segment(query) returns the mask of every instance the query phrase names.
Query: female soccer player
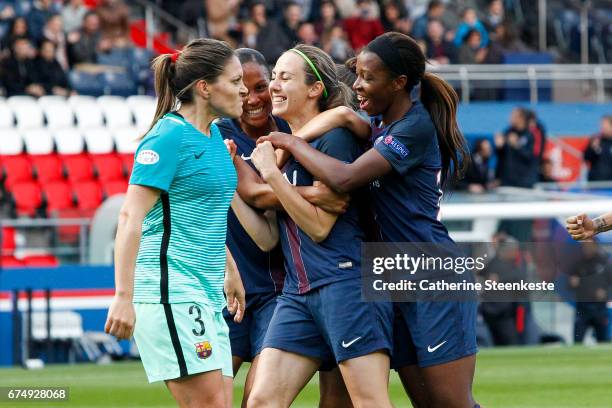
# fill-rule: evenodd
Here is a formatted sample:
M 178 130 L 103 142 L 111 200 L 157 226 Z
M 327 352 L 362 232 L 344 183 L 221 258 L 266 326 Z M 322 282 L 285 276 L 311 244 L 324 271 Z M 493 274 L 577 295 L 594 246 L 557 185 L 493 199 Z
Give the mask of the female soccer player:
M 397 33 L 388 33 L 374 39 L 357 57 L 357 79 L 353 86 L 358 95 L 361 110 L 383 121 L 373 120 L 371 126 L 348 108 L 331 113 L 308 125 L 310 130 L 316 129 L 319 134 L 332 127 L 347 126 L 363 136 L 371 136 L 375 146 L 352 163 L 346 163 L 323 154 L 301 139 L 282 134 L 274 134 L 262 138 L 260 142 L 270 141 L 275 147 L 287 150 L 316 178 L 338 191 L 347 192 L 371 183 L 371 195 L 382 240 L 388 242 L 427 242 L 453 244 L 446 229 L 439 220 L 439 207 L 444 183 L 448 177 L 456 178 L 467 161 L 466 143 L 456 124 L 457 95 L 448 84 L 434 75 L 425 72 L 425 58 L 418 44 L 408 36 Z M 401 317 L 396 323 L 393 366 L 398 370 L 406 389 L 416 407 L 471 408 L 475 406 L 471 391 L 475 367 L 476 339 L 475 333 L 476 305 L 470 302 L 420 302 L 396 304 Z M 420 100 L 411 98 L 411 92 L 419 83 L 421 90 Z M 301 135 L 307 137 L 305 129 Z
M 116 294 L 109 310 L 105 331 L 123 339 L 130 338 L 133 332 L 149 382 L 164 381 L 180 407 L 231 407 L 232 383 L 231 353 L 227 326 L 221 312 L 226 302 L 223 295 L 224 273 L 226 294 L 232 310 L 236 310 L 236 301 L 243 303 L 244 291 L 234 264 L 225 247 L 228 208 L 234 194 L 237 182 L 236 172 L 218 129 L 212 122 L 220 116 L 239 117 L 242 112 L 241 93 L 245 93 L 240 62 L 226 42 L 206 39 L 191 41 L 180 53 L 161 55 L 153 63 L 158 102 L 152 126 L 137 148 L 134 167 L 125 201 L 121 211 L 115 245 Z M 181 103 L 178 111 L 172 111 L 177 100 Z
M 285 209 L 278 214 L 280 234 L 287 275 L 282 295 L 277 299 L 277 305 L 264 341 L 264 348 L 260 355 L 257 373 L 248 403 L 249 407 L 288 407 L 319 367 L 338 364 L 354 406 L 391 407 L 387 390 L 393 312 L 390 304 L 361 302 L 360 271 L 361 243 L 365 238 L 359 222 L 357 203 L 353 200 L 344 215 L 331 214 L 311 204 L 296 191 L 293 186 L 312 185 L 313 179 L 296 160 L 289 160 L 281 170 L 277 167 L 275 152 L 270 144 L 264 144 L 253 151 L 251 158 L 264 180 Z M 338 81 L 334 64 L 329 56 L 315 47 L 300 45 L 283 54 L 276 63 L 270 85 L 273 113 L 287 121 L 295 134 L 302 125 L 322 111 L 349 102 L 350 94 L 348 87 Z M 312 144 L 321 153 L 348 162 L 355 160 L 362 151 L 356 140 L 346 129 L 333 129 Z
M 282 289 L 285 276 L 282 252 L 278 245 L 278 231 L 275 210 L 267 211 L 264 216 L 266 222 L 257 223 L 258 216 L 237 196 L 231 207 L 237 210 L 229 212 L 227 244 L 236 261 L 246 291 L 246 308 L 242 322 L 236 323 L 233 316 L 224 309 L 224 316 L 229 327 L 234 374 L 236 374 L 244 361 L 251 362 L 244 387 L 243 406 L 246 404 L 256 372 L 263 341 L 276 304 L 276 298 Z M 262 54 L 254 49 L 242 48 L 235 51 L 242 65 L 244 75 L 243 80 L 248 92 L 243 97 L 243 112 L 240 118 L 232 119 L 224 119 L 217 124 L 224 139 L 233 141 L 237 155 L 254 169 L 250 157 L 255 146 L 257 138 L 276 130 L 290 133 L 290 128 L 284 120 L 272 115 L 272 103 L 268 88 L 270 79 L 270 70 Z M 320 407 L 339 408 L 349 405 L 350 399 L 340 378 L 338 371 L 320 373 L 321 397 Z M 313 202 L 325 201 L 329 205 L 341 209 L 346 205 L 343 197 L 324 187 L 303 186 L 298 190 L 303 196 Z M 251 223 L 248 228 L 243 228 L 241 223 Z M 250 238 L 249 234 L 255 234 L 254 240 Z

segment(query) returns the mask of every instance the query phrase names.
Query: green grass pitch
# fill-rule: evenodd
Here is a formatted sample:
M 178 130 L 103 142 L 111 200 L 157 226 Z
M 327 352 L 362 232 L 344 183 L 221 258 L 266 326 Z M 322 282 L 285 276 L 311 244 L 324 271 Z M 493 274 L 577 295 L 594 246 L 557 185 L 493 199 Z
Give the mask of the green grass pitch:
M 565 408 L 588 407 L 601 408 L 612 407 L 612 344 L 592 347 L 552 347 L 489 349 L 479 352 L 474 391 L 477 400 L 486 408 L 494 407 L 513 408 Z M 70 386 L 70 401 L 53 403 L 0 403 L 0 407 L 141 407 L 174 407 L 173 400 L 163 384 L 148 385 L 140 362 L 130 362 L 100 366 L 91 364 L 51 366 L 38 371 L 28 371 L 21 369 L 0 369 L 0 387 L 51 386 Z M 300 395 L 292 407 L 317 407 L 318 389 L 315 377 Z M 389 389 L 395 407 L 410 407 L 397 375 L 393 372 Z M 245 372 L 243 367 L 237 378 L 235 389 L 235 407 L 239 406 Z

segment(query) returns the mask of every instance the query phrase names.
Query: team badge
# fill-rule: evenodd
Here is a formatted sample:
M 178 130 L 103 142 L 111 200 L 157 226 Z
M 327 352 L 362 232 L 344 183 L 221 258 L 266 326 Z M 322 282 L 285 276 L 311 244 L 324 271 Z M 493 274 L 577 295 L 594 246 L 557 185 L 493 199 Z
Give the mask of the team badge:
M 203 341 L 205 342 L 200 342 L 195 344 L 196 352 L 199 358 L 204 359 L 208 358 L 212 353 L 212 348 L 211 344 L 207 341 Z
M 387 136 L 385 137 L 384 138 L 383 143 L 388 146 L 393 151 L 397 154 L 402 158 L 406 158 L 408 156 L 409 152 L 408 148 L 396 139 L 391 136 Z
M 159 154 L 156 152 L 152 150 L 143 150 L 138 153 L 138 154 L 136 158 L 136 162 L 145 165 L 149 165 L 157 163 L 159 160 Z

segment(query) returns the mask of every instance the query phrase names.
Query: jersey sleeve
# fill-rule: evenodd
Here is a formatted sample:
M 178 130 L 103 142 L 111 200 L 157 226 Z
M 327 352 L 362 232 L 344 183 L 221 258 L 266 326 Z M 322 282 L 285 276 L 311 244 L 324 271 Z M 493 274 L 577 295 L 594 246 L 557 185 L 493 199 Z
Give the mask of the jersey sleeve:
M 423 162 L 427 147 L 424 140 L 417 135 L 407 134 L 392 134 L 381 137 L 375 144 L 373 148 L 377 150 L 391 165 L 399 174 L 404 175 L 413 168 Z
M 140 185 L 155 188 L 167 192 L 176 173 L 179 159 L 179 151 L 181 138 L 180 132 L 176 131 L 168 131 L 147 135 L 139 145 L 135 154 L 134 166 L 130 180 L 130 184 Z
M 362 149 L 354 136 L 347 130 L 343 128 L 338 128 L 330 131 L 320 138 L 319 144 L 318 144 L 316 149 L 327 155 L 333 157 L 346 163 L 350 163 L 356 160 L 362 153 Z

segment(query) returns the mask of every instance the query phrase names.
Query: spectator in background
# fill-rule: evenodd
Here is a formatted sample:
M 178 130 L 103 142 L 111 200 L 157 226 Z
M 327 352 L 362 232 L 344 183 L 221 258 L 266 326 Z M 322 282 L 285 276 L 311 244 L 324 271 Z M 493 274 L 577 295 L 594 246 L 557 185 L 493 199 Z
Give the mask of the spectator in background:
M 15 9 L 12 4 L 7 3 L 3 2 L 0 2 L 0 38 L 4 38 L 9 31 L 10 25 L 17 15 Z
M 504 134 L 497 134 L 495 138 L 498 160 L 497 175 L 502 186 L 511 186 L 528 188 L 532 188 L 538 178 L 538 173 L 539 167 L 538 158 L 534 153 L 534 138 L 529 129 L 529 111 L 524 108 L 514 108 L 510 117 L 510 126 L 505 130 Z
M 61 14 L 63 21 L 64 29 L 66 34 L 79 30 L 83 24 L 83 20 L 88 11 L 86 7 L 83 4 L 83 0 L 68 0 L 64 7 Z
M 320 7 L 320 19 L 314 23 L 316 32 L 319 37 L 321 37 L 325 31 L 330 30 L 334 27 L 340 25 L 339 16 L 338 10 L 334 2 L 329 0 L 322 0 Z
M 543 158 L 540 162 L 540 172 L 539 181 L 546 183 L 555 183 L 558 181 L 554 176 L 554 166 L 552 160 L 548 158 Z
M 584 153 L 584 159 L 590 166 L 588 177 L 588 181 L 608 181 L 612 180 L 612 115 L 606 115 L 601 119 L 600 126 L 600 133 L 592 137 L 587 148 Z
M 36 82 L 40 84 L 44 89 L 46 94 L 51 95 L 55 95 L 67 97 L 69 94 L 69 85 L 66 73 L 56 58 L 56 46 L 54 42 L 46 39 L 42 41 L 39 51 L 39 55 L 36 61 L 36 70 L 35 74 Z
M 61 6 L 51 0 L 40 0 L 38 1 L 34 1 L 31 9 L 27 15 L 28 25 L 30 31 L 30 35 L 33 42 L 37 43 L 41 41 L 43 36 L 43 30 L 47 22 L 52 16 L 61 13 Z
M 415 20 L 413 24 L 411 36 L 416 39 L 424 39 L 427 34 L 427 28 L 429 21 L 434 20 L 440 20 L 444 14 L 445 10 L 445 6 L 443 2 L 439 0 L 431 0 L 428 4 L 426 13 L 422 15 Z
M 286 49 L 290 48 L 299 42 L 299 38 L 297 34 L 297 31 L 300 25 L 303 20 L 302 15 L 302 7 L 299 3 L 291 2 L 287 4 L 287 5 L 284 11 L 284 17 L 281 24 L 281 29 L 285 32 L 285 37 L 289 39 L 289 45 Z
M 481 64 L 485 60 L 487 53 L 487 48 L 482 47 L 481 34 L 477 29 L 470 29 L 464 37 L 463 43 L 459 49 L 457 61 L 460 64 Z
M 319 47 L 319 39 L 317 35 L 313 23 L 304 22 L 300 24 L 297 32 L 300 44 L 301 43 L 305 44 Z
M 70 33 L 67 38 L 69 46 L 69 50 L 70 60 L 72 65 L 81 64 L 93 64 L 97 63 L 97 54 L 103 52 L 109 52 L 113 44 L 107 39 L 103 39 L 100 30 L 100 24 L 98 15 L 94 12 L 89 12 L 84 18 L 82 27 L 79 31 Z
M 597 342 L 610 342 L 610 335 L 608 329 L 608 312 L 606 304 L 609 298 L 608 290 L 612 285 L 612 270 L 610 266 L 609 256 L 599 248 L 596 242 L 586 242 L 579 246 L 582 252 L 581 257 L 570 269 L 569 278 L 569 286 L 574 292 L 576 300 L 576 306 L 574 328 L 574 342 L 582 343 L 588 328 L 592 326 Z
M 455 63 L 457 59 L 457 54 L 455 46 L 444 38 L 444 27 L 439 20 L 430 20 L 427 27 L 427 35 L 425 39 L 427 50 L 427 58 L 431 61 L 433 61 L 439 64 L 444 64 Z
M 10 55 L 11 50 L 15 41 L 22 38 L 29 39 L 27 22 L 25 17 L 16 17 L 11 21 L 8 33 L 0 41 L 0 49 L 2 50 L 2 54 L 0 57 L 5 57 Z
M 490 159 L 492 155 L 492 146 L 488 139 L 479 139 L 476 142 L 472 151 L 471 161 L 463 179 L 458 182 L 458 189 L 467 191 L 478 194 L 486 192 L 491 186 L 493 179 L 493 175 L 489 165 Z
M 22 95 L 28 95 L 36 97 L 44 96 L 45 92 L 44 89 L 40 84 L 36 83 L 36 67 L 34 63 L 34 59 L 36 55 L 36 51 L 32 46 L 29 40 L 25 38 L 19 38 L 14 41 L 11 56 L 2 62 L 2 81 L 7 92 L 7 96 Z
M 238 12 L 239 0 L 206 0 L 206 12 L 209 31 L 209 37 L 225 41 L 234 47 L 236 46 L 235 40 L 230 35 L 230 29 L 236 24 L 235 17 Z
M 483 20 L 483 23 L 488 32 L 491 33 L 495 32 L 497 26 L 503 22 L 504 18 L 504 8 L 502 0 L 489 0 L 486 14 Z
M 101 0 L 96 10 L 100 20 L 100 27 L 103 39 L 109 40 L 113 48 L 123 48 L 130 45 L 129 16 L 129 8 L 124 4 L 123 0 Z
M 56 59 L 64 70 L 68 70 L 69 66 L 68 61 L 67 45 L 66 36 L 63 29 L 63 23 L 61 15 L 57 14 L 50 17 L 43 30 L 43 40 L 47 40 L 51 41 L 55 44 L 56 52 Z
M 545 127 L 542 122 L 538 119 L 535 111 L 531 110 L 527 110 L 528 128 L 534 138 L 534 155 L 540 162 L 544 156 L 546 145 L 547 139 Z
M 410 34 L 413 25 L 408 17 L 408 11 L 399 3 L 394 0 L 387 0 L 383 5 L 382 21 L 385 31 L 393 31 L 402 33 L 407 35 Z
M 351 47 L 346 37 L 346 34 L 341 26 L 335 26 L 323 33 L 321 40 L 322 44 L 322 49 L 331 56 L 336 63 L 342 63 L 354 56 L 354 52 Z
M 340 14 L 340 16 L 343 20 L 354 16 L 356 8 L 358 8 L 358 0 L 334 0 Z M 369 5 L 370 10 L 369 13 L 370 17 L 378 19 L 380 16 L 380 10 L 379 6 L 377 2 L 371 1 Z
M 378 36 L 384 33 L 384 28 L 379 19 L 371 15 L 371 0 L 357 0 L 357 9 L 352 17 L 345 19 L 344 26 L 347 35 L 352 48 L 357 52 L 358 52 L 371 41 Z
M 246 25 L 246 32 L 243 32 L 243 42 L 247 45 L 260 51 L 264 56 L 269 64 L 273 65 L 283 52 L 292 47 L 293 43 L 291 38 L 289 38 L 279 25 L 273 20 L 267 18 L 265 4 L 261 2 L 256 2 L 251 5 L 250 12 L 251 19 Z
M 462 21 L 457 28 L 454 41 L 455 46 L 459 47 L 465 43 L 465 39 L 472 30 L 477 30 L 480 34 L 480 42 L 479 47 L 482 48 L 487 46 L 489 42 L 489 39 L 487 31 L 482 23 L 478 19 L 475 9 L 471 8 L 466 8 L 462 14 Z

